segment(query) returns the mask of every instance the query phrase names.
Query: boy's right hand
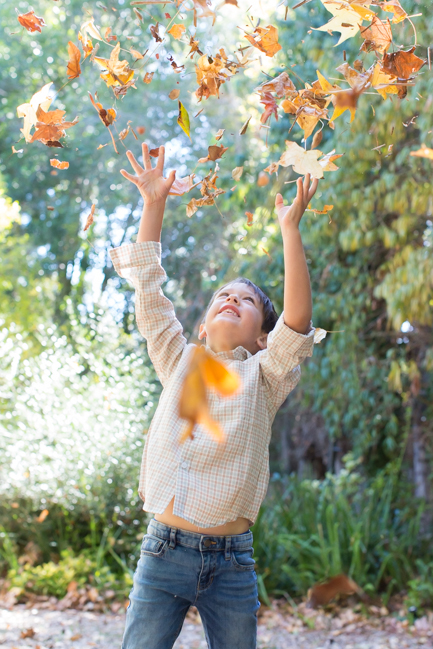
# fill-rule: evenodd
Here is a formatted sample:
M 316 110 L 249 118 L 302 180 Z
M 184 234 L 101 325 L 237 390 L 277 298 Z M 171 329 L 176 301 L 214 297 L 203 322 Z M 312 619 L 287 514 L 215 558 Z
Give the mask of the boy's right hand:
M 165 202 L 168 194 L 175 179 L 176 170 L 171 171 L 167 179 L 163 177 L 164 158 L 165 150 L 164 146 L 159 146 L 159 154 L 155 168 L 152 168 L 148 145 L 144 142 L 142 145 L 142 152 L 144 164 L 144 168 L 138 163 L 131 151 L 127 150 L 126 154 L 133 168 L 137 175 L 135 177 L 121 168 L 120 172 L 123 176 L 135 184 L 138 188 L 146 206 Z

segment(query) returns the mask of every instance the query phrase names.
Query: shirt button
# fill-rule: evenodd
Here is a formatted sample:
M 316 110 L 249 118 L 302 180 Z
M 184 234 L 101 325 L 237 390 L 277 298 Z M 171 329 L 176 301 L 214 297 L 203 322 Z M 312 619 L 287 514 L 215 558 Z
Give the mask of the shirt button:
M 182 462 L 181 467 L 185 469 L 188 467 L 188 466 L 187 462 L 183 461 L 185 462 Z

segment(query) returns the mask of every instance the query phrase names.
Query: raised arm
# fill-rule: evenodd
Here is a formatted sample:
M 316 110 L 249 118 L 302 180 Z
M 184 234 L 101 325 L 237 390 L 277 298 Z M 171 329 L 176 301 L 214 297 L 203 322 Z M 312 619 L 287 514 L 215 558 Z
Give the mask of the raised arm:
M 175 179 L 175 171 L 171 172 L 167 179 L 163 178 L 164 147 L 160 147 L 159 157 L 156 166 L 152 169 L 148 148 L 144 142 L 143 147 L 144 169 L 140 166 L 131 152 L 127 152 L 128 159 L 137 175 L 134 176 L 122 169 L 121 174 L 137 186 L 143 198 L 143 211 L 136 243 L 129 244 L 110 250 L 110 255 L 116 270 L 120 276 L 129 279 L 136 289 L 135 304 L 137 327 L 147 341 L 149 356 L 163 385 L 169 381 L 186 345 L 181 324 L 177 319 L 171 301 L 163 295 L 161 286 L 167 277 L 161 265 L 161 248 L 160 239 L 166 199 L 169 191 Z

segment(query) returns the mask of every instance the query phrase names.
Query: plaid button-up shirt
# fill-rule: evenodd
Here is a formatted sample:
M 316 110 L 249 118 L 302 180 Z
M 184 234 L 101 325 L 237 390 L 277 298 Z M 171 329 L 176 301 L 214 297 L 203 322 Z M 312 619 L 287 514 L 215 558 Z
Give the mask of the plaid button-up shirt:
M 144 502 L 143 509 L 153 513 L 163 513 L 175 495 L 173 513 L 200 527 L 215 527 L 243 517 L 254 523 L 267 490 L 269 479 L 269 448 L 271 425 L 280 406 L 299 381 L 301 374 L 300 365 L 306 356 L 312 356 L 315 330 L 311 325 L 308 335 L 297 333 L 285 325 L 282 314 L 268 337 L 267 348 L 253 355 L 241 346 L 229 352 L 212 353 L 240 375 L 242 382 L 242 389 L 230 398 L 222 397 L 213 391 L 209 393 L 210 415 L 224 428 L 226 443 L 216 443 L 199 424 L 194 429 L 194 439 L 178 443 L 185 422 L 178 414 L 178 402 L 190 355 L 196 345 L 188 344 L 171 302 L 162 292 L 161 285 L 168 278 L 161 264 L 161 244 L 156 242 L 142 242 L 124 245 L 109 252 L 117 273 L 132 283 L 136 290 L 135 303 L 137 327 L 147 341 L 148 353 L 163 387 L 159 403 L 146 437 L 140 474 L 139 495 Z

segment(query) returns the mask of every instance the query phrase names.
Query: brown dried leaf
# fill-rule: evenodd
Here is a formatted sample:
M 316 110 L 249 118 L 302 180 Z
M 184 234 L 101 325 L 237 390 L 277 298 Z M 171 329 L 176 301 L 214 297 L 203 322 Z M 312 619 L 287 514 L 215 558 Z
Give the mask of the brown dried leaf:
M 246 225 L 249 227 L 253 225 L 253 222 L 254 214 L 248 211 L 246 211 L 245 214 L 247 217 L 247 221 Z
M 168 97 L 172 100 L 176 100 L 179 97 L 180 93 L 180 89 L 174 89 L 169 93 Z
M 186 30 L 186 28 L 184 24 L 174 24 L 171 28 L 167 33 L 171 34 L 175 39 L 179 40 L 182 36 L 183 34 Z
M 32 10 L 24 14 L 19 14 L 17 18 L 21 25 L 30 32 L 42 32 L 41 26 L 47 26 L 43 18 L 35 15 L 33 10 Z
M 278 31 L 276 27 L 272 25 L 268 25 L 266 28 L 256 27 L 255 31 L 251 34 L 245 33 L 244 37 L 255 47 L 266 54 L 267 56 L 272 57 L 282 48 L 278 41 Z
M 215 139 L 218 141 L 222 138 L 224 133 L 225 129 L 219 129 L 215 136 Z
M 69 162 L 64 161 L 62 162 L 57 159 L 50 159 L 50 165 L 59 169 L 65 169 L 69 168 Z
M 257 182 L 257 186 L 260 187 L 266 186 L 270 181 L 269 175 L 264 171 L 260 171 L 258 177 Z
M 410 155 L 412 156 L 426 158 L 432 160 L 433 160 L 433 149 L 429 148 L 424 144 L 423 143 L 420 149 L 416 151 L 412 151 Z
M 146 72 L 144 77 L 143 79 L 144 83 L 149 84 L 150 84 L 153 78 L 154 74 L 154 72 Z
M 360 590 L 356 583 L 344 574 L 340 574 L 330 579 L 324 583 L 314 585 L 308 592 L 308 596 L 307 607 L 312 608 L 316 608 L 320 606 L 324 606 L 329 603 L 332 599 L 338 595 L 350 595 L 359 592 Z
M 169 191 L 169 195 L 175 195 L 179 196 L 183 195 L 188 192 L 193 188 L 201 184 L 201 181 L 193 182 L 195 176 L 194 172 L 188 176 L 181 178 L 176 177 Z
M 84 231 L 88 230 L 91 225 L 93 224 L 94 220 L 94 214 L 96 205 L 92 203 L 91 210 L 88 216 L 84 227 L 83 230 Z
M 385 23 L 376 16 L 375 15 L 370 25 L 365 27 L 360 27 L 361 34 L 364 39 L 364 42 L 361 47 L 361 50 L 368 52 L 372 50 L 383 55 L 387 51 L 392 41 L 392 32 L 389 20 Z
M 383 71 L 388 74 L 393 75 L 401 79 L 408 79 L 415 74 L 426 64 L 426 60 L 422 59 L 414 54 L 413 53 L 416 49 L 414 45 L 409 51 L 399 51 L 389 54 L 385 54 L 381 63 Z
M 252 116 L 249 116 L 249 117 L 244 123 L 239 132 L 239 136 L 240 134 L 241 136 L 245 134 L 247 130 L 248 126 Z
M 72 41 L 68 41 L 68 48 L 69 60 L 67 66 L 67 75 L 69 79 L 73 79 L 78 77 L 81 73 L 81 69 L 80 64 L 81 55 L 80 51 L 76 45 Z

